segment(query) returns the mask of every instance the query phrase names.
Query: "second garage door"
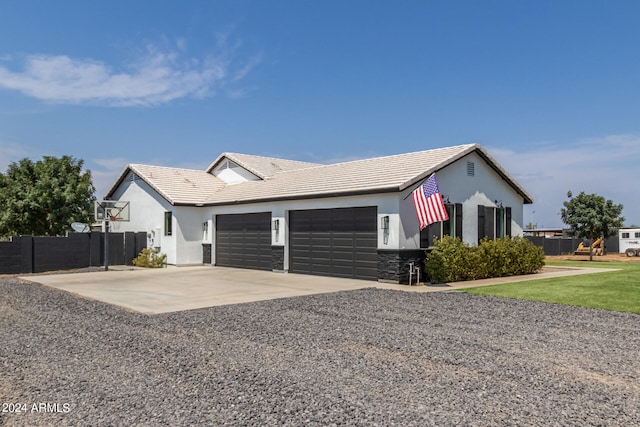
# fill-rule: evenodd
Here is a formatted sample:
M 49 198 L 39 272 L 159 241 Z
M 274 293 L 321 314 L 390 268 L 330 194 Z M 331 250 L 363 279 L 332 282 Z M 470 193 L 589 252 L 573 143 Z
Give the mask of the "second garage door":
M 373 280 L 377 280 L 377 207 L 358 207 L 349 208 L 290 211 L 289 215 L 290 231 L 290 271 L 296 273 Z
M 271 232 L 270 227 L 271 215 L 270 211 L 260 213 L 216 215 L 216 265 L 221 266 L 268 270 L 272 270 L 271 239 Z

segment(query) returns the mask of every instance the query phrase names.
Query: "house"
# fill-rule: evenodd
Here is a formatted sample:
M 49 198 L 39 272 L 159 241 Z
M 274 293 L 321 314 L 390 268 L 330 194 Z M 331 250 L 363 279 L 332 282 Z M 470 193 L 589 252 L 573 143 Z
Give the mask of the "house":
M 547 238 L 562 237 L 568 237 L 568 230 L 561 228 L 531 228 L 529 229 L 524 229 L 523 232 L 525 236 L 535 236 L 537 237 L 542 236 Z
M 113 222 L 114 231 L 148 231 L 149 245 L 167 254 L 168 263 L 175 265 L 204 264 L 407 283 L 409 263 L 419 263 L 424 257 L 424 250 L 432 245 L 435 238 L 447 234 L 460 237 L 468 245 L 477 244 L 482 237 L 493 238 L 523 234 L 523 205 L 532 203 L 532 197 L 479 144 L 469 144 L 416 152 L 326 165 L 234 153 L 222 153 L 205 171 L 135 164 L 127 165 L 107 194 L 107 199 L 130 202 L 130 222 Z M 449 215 L 449 221 L 434 224 L 420 231 L 410 193 L 435 171 Z

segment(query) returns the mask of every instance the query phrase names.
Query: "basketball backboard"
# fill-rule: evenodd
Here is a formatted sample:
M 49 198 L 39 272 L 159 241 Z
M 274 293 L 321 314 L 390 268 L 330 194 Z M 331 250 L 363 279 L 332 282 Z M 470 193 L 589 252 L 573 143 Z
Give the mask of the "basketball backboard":
M 95 201 L 95 221 L 130 221 L 130 215 L 129 202 L 123 201 L 102 200 L 102 201 Z

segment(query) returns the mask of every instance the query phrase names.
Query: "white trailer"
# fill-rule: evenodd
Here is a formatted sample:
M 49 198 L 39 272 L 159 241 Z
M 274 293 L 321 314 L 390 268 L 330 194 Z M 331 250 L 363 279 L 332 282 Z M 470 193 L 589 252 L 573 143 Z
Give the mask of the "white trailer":
M 619 231 L 619 252 L 625 254 L 629 257 L 640 256 L 640 228 L 620 228 Z

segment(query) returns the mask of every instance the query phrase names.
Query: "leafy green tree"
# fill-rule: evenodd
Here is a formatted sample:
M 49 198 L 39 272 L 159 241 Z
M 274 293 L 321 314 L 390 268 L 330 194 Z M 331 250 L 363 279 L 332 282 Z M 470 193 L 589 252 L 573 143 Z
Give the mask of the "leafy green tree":
M 83 161 L 70 156 L 56 157 L 44 156 L 42 160 L 34 162 L 27 158 L 10 164 L 5 174 L 0 173 L 0 236 L 23 235 L 44 235 L 49 236 L 64 235 L 70 228 L 71 222 L 92 222 L 95 187 L 93 185 L 90 171 L 83 171 Z
M 580 192 L 575 198 L 570 190 L 567 194 L 568 201 L 563 202 L 564 208 L 561 209 L 561 215 L 562 221 L 570 227 L 570 234 L 579 237 L 590 239 L 590 249 L 594 239 L 601 237 L 606 238 L 616 234 L 618 229 L 623 226 L 624 219 L 621 215 L 623 208 L 623 204 L 615 204 L 610 200 L 606 199 L 602 196 Z M 590 250 L 590 259 L 592 259 L 592 250 Z

